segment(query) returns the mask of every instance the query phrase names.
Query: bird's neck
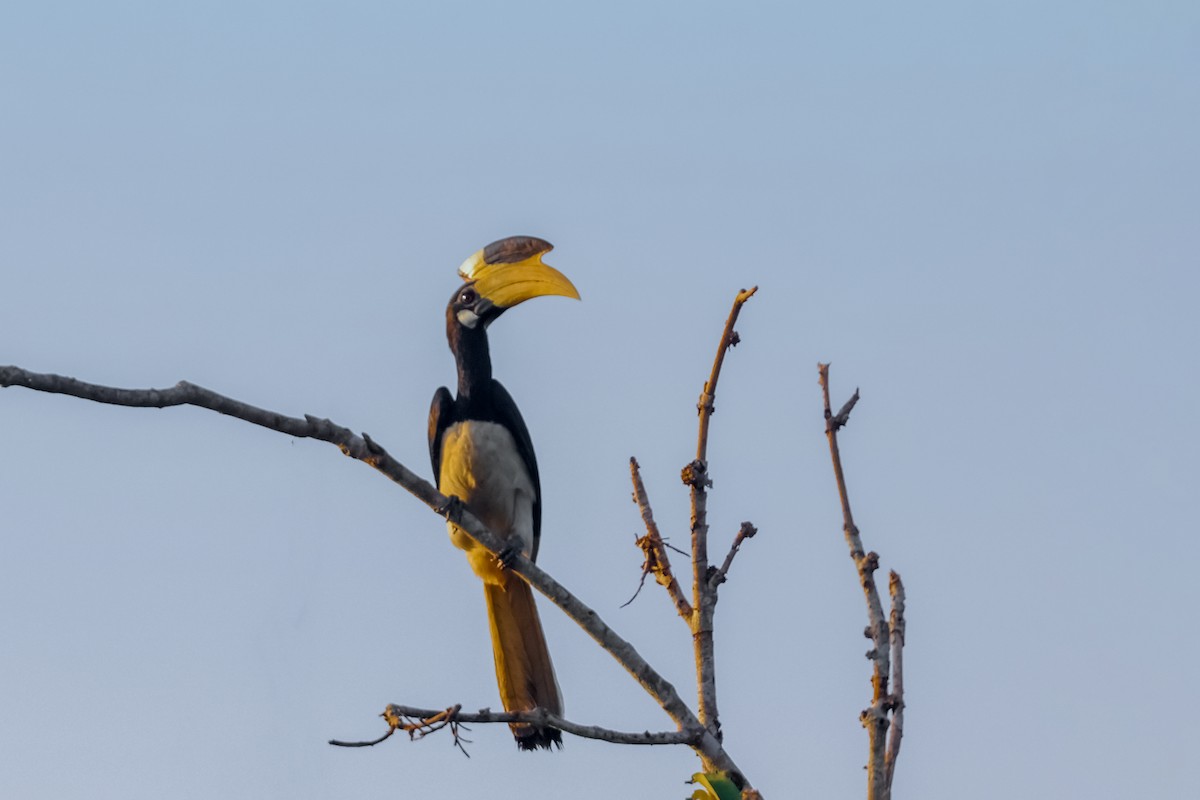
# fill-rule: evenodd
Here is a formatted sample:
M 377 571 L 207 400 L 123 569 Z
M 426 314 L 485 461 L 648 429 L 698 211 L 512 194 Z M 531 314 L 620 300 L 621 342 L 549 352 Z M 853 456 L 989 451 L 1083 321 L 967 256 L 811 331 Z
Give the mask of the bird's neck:
M 490 389 L 492 380 L 492 369 L 487 335 L 483 328 L 475 329 L 460 329 L 455 353 L 458 373 L 458 395 L 461 401 L 484 401 Z

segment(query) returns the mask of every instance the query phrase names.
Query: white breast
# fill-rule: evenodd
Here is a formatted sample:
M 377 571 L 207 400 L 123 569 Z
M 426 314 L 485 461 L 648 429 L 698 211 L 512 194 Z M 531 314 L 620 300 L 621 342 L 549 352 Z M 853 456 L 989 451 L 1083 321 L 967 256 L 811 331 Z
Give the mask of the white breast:
M 439 488 L 443 494 L 456 496 L 491 530 L 502 537 L 518 539 L 526 556 L 531 552 L 533 540 L 533 515 L 534 485 L 510 432 L 502 426 L 492 422 L 466 421 L 451 425 L 443 434 Z M 500 582 L 500 572 L 493 557 L 454 525 L 449 523 L 449 532 L 455 545 L 465 550 L 475 573 L 486 581 Z

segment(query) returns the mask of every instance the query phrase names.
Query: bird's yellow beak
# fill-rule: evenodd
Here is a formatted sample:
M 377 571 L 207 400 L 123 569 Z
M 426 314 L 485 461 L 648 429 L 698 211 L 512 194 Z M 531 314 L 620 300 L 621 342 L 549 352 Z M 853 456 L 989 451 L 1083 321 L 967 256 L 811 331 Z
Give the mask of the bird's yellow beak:
M 554 247 L 549 242 L 533 237 L 511 237 L 493 243 L 475 253 L 460 265 L 459 273 L 464 279 L 473 283 L 476 292 L 499 308 L 509 308 L 534 297 L 555 295 L 581 299 L 578 291 L 565 275 L 542 261 L 542 256 Z

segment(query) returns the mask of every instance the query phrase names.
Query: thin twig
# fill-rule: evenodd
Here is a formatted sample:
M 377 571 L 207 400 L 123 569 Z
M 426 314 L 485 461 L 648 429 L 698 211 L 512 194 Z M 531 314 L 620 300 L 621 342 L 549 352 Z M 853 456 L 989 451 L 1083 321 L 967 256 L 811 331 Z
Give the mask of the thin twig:
M 672 571 L 665 543 L 661 536 L 654 518 L 636 458 L 630 458 L 630 471 L 634 489 L 633 498 L 639 509 L 648 534 L 637 539 L 636 545 L 643 551 L 644 560 L 641 580 L 643 584 L 647 574 L 653 574 L 657 582 L 666 589 L 678 612 L 685 622 L 690 624 L 693 610 L 688 602 L 678 581 Z
M 718 740 L 721 735 L 717 702 L 713 632 L 713 618 L 717 597 L 716 585 L 709 583 L 709 564 L 707 546 L 707 489 L 713 485 L 708 473 L 707 450 L 710 419 L 715 410 L 716 389 L 726 352 L 741 340 L 734 328 L 742 306 L 757 292 L 757 286 L 737 293 L 720 339 L 709 378 L 704 385 L 697 406 L 699 416 L 696 458 L 682 470 L 682 481 L 690 487 L 693 588 L 692 604 L 694 611 L 692 626 L 699 704 L 698 715 L 701 722 Z M 713 765 L 705 763 L 705 771 L 713 771 Z
M 822 389 L 826 426 L 834 472 L 844 517 L 844 534 L 865 595 L 869 624 L 865 632 L 874 643 L 867 656 L 873 663 L 873 694 L 871 707 L 863 711 L 860 718 L 869 735 L 868 800 L 881 800 L 886 796 L 885 753 L 889 704 L 888 686 L 890 663 L 890 634 L 874 576 L 879 557 L 875 552 L 865 553 L 858 529 L 853 520 L 837 439 L 837 430 L 845 424 L 858 397 L 858 391 L 835 416 L 831 411 L 828 364 L 819 364 L 819 382 Z
M 713 586 L 719 585 L 725 581 L 733 560 L 741 545 L 745 540 L 753 537 L 757 532 L 757 528 L 747 521 L 742 523 L 734 539 L 730 549 L 722 565 L 713 575 L 710 581 Z
M 328 744 L 335 746 L 347 748 L 355 748 L 376 746 L 389 738 L 395 733 L 398 728 L 392 727 L 384 734 L 376 739 L 368 741 L 353 741 L 329 740 Z
M 839 430 L 848 423 L 850 413 L 860 399 L 859 389 L 857 387 L 854 393 L 831 419 L 830 421 L 835 430 Z
M 687 551 L 673 545 L 669 542 L 664 539 L 663 542 L 663 546 L 668 549 L 682 556 L 687 557 L 690 555 Z
M 360 436 L 326 419 L 309 416 L 300 419 L 252 406 L 184 381 L 169 389 L 123 389 L 92 384 L 59 375 L 34 373 L 15 366 L 0 366 L 0 387 L 21 386 L 43 392 L 70 395 L 102 403 L 136 407 L 164 407 L 191 405 L 205 408 L 298 438 L 311 438 L 332 443 L 346 455 L 371 466 L 456 525 L 486 549 L 498 556 L 504 543 L 460 503 L 453 503 L 427 482 L 392 457 L 384 448 L 364 434 Z M 631 645 L 608 626 L 597 613 L 522 554 L 518 554 L 509 561 L 509 568 L 561 609 L 618 662 L 655 699 L 681 731 L 693 731 L 704 727 L 671 685 Z M 742 774 L 715 735 L 705 729 L 693 747 L 706 765 Z
M 651 570 L 644 564 L 639 580 L 638 585 L 630 599 L 620 605 L 619 608 L 624 608 L 629 606 L 636 600 L 645 584 L 645 580 Z M 641 537 L 634 540 L 637 546 L 641 547 L 645 537 Z

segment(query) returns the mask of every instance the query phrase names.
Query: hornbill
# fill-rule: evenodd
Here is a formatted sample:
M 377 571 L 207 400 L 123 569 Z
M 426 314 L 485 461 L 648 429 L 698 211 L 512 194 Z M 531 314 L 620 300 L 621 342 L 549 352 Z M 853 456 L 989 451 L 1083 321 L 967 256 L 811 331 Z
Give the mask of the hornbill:
M 541 523 L 541 497 L 538 471 L 530 435 L 511 395 L 493 378 L 486 328 L 507 309 L 536 296 L 558 295 L 579 299 L 578 291 L 564 275 L 542 262 L 542 255 L 553 248 L 547 241 L 532 237 L 512 237 L 494 242 L 469 257 L 458 270 L 465 283 L 453 294 L 446 311 L 447 338 L 457 364 L 458 382 L 456 398 L 443 386 L 435 392 L 429 416 L 428 435 L 431 460 L 439 491 L 463 503 L 488 528 L 506 541 L 506 550 L 537 560 Z M 499 691 L 505 709 L 512 712 L 541 708 L 558 715 L 564 707 L 530 586 L 451 522 L 447 524 L 452 542 L 465 551 L 473 572 L 483 580 Z M 520 750 L 561 746 L 561 731 L 525 724 L 510 725 Z

